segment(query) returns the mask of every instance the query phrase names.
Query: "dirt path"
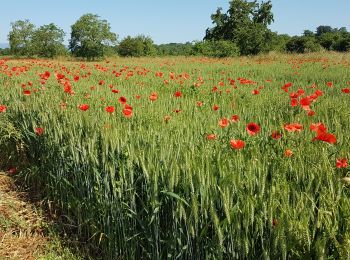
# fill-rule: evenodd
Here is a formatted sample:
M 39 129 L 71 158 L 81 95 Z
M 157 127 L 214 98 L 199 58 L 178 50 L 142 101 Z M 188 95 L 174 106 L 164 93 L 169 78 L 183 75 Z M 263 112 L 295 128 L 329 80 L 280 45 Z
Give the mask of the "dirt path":
M 48 229 L 48 225 L 44 220 L 43 216 L 35 205 L 29 202 L 27 193 L 19 191 L 12 178 L 4 173 L 0 173 L 0 260 L 7 259 L 25 260 L 40 259 L 82 259 L 72 254 L 69 249 L 62 247 L 57 237 L 53 236 Z

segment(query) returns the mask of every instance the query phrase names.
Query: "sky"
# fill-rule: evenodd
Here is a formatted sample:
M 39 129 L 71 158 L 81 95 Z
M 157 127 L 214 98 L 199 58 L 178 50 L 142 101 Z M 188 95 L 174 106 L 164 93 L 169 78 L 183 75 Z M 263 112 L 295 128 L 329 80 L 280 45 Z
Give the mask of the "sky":
M 6 0 L 1 2 L 0 19 L 0 43 L 8 43 L 7 36 L 11 28 L 12 21 L 28 19 L 38 27 L 45 24 L 54 23 L 66 32 L 65 42 L 67 45 L 71 30 L 70 26 L 82 15 L 88 13 L 96 14 L 110 23 L 112 31 L 118 35 L 119 41 L 128 35 L 135 36 L 141 34 L 151 37 L 156 44 L 175 42 L 184 42 L 203 39 L 206 28 L 211 27 L 210 15 L 216 11 L 217 7 L 222 7 L 225 12 L 229 5 L 229 0 L 133 0 L 126 1 L 106 0 L 62 0 L 58 1 L 42 0 Z M 275 22 L 270 25 L 270 29 L 281 34 L 301 35 L 305 29 L 315 30 L 318 25 L 329 25 L 333 27 L 346 27 L 350 32 L 350 0 L 272 0 L 274 18 Z

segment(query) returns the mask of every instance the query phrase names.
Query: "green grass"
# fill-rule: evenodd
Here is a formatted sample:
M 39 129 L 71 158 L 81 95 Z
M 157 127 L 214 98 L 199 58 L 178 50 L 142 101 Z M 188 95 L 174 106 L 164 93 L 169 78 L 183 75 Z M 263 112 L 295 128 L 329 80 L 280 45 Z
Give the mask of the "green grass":
M 349 169 L 336 169 L 335 164 L 337 158 L 350 158 L 350 113 L 348 108 L 350 95 L 341 92 L 342 88 L 349 87 L 349 55 L 323 54 L 327 57 L 309 56 L 272 56 L 223 60 L 188 58 L 118 59 L 97 64 L 68 62 L 12 60 L 5 63 L 9 66 L 27 66 L 28 72 L 10 76 L 3 64 L 0 85 L 1 103 L 8 106 L 6 114 L 20 132 L 27 149 L 28 161 L 33 167 L 23 173 L 32 186 L 41 188 L 43 194 L 56 203 L 76 226 L 76 234 L 81 238 L 89 241 L 99 256 L 106 259 L 125 258 L 181 259 L 192 258 L 261 258 L 349 257 L 347 251 L 350 244 L 349 225 L 350 204 L 349 189 L 339 180 L 349 174 Z M 289 95 L 280 88 L 287 82 L 293 83 L 290 93 L 302 87 L 309 96 L 317 89 L 309 87 L 314 84 L 325 93 L 311 107 L 317 113 L 311 118 L 300 107 L 292 108 L 289 104 Z M 310 142 L 316 134 L 309 130 L 310 123 L 323 122 L 331 133 L 337 137 L 337 144 L 333 145 L 320 141 Z M 71 80 L 75 94 L 69 96 L 55 78 L 54 71 L 62 73 Z M 125 96 L 134 113 L 133 118 L 125 118 L 121 112 L 122 107 L 117 101 L 120 96 Z M 283 128 L 283 124 L 300 122 L 305 127 L 301 133 L 288 133 Z M 223 117 L 229 118 L 236 113 L 241 119 L 222 130 L 217 123 Z M 262 130 L 255 136 L 249 136 L 245 129 L 248 122 L 257 122 Z M 233 150 L 228 142 L 232 139 L 242 139 L 247 143 L 243 150 Z M 42 91 L 38 74 L 47 70 L 52 72 Z M 23 96 L 21 84 L 33 81 L 31 96 Z M 270 137 L 273 130 L 283 132 L 283 138 L 277 141 Z M 238 77 L 253 80 L 256 84 L 239 84 Z M 117 106 L 114 114 L 107 113 L 104 108 L 111 105 Z M 76 106 L 85 103 L 91 108 L 83 113 Z M 43 136 L 36 136 L 34 130 L 37 126 L 44 129 Z M 155 91 L 159 98 L 154 103 L 147 98 Z M 293 157 L 286 158 L 283 152 L 287 149 L 293 150 Z M 217 140 L 207 140 L 206 134 L 217 134 Z M 252 95 L 251 91 L 263 85 L 259 95 Z M 111 92 L 110 83 L 121 92 L 117 94 Z M 182 91 L 182 98 L 174 98 L 175 91 Z M 237 90 L 230 85 L 228 78 L 234 79 Z M 202 77 L 204 82 L 198 87 L 193 84 L 200 81 L 197 77 Z M 79 82 L 73 82 L 73 76 L 80 74 Z M 61 102 L 67 102 L 67 109 L 61 110 Z M 172 80 L 169 72 L 182 77 Z M 155 77 L 155 72 L 163 72 L 163 78 Z M 334 82 L 334 88 L 327 87 L 326 82 Z M 215 104 L 221 107 L 216 112 L 211 108 Z M 202 107 L 195 106 L 198 100 L 204 102 Z M 114 71 L 121 71 L 122 75 L 116 78 Z M 215 85 L 222 93 L 211 91 Z M 170 121 L 164 122 L 164 116 L 170 115 Z M 106 83 L 99 85 L 101 79 Z

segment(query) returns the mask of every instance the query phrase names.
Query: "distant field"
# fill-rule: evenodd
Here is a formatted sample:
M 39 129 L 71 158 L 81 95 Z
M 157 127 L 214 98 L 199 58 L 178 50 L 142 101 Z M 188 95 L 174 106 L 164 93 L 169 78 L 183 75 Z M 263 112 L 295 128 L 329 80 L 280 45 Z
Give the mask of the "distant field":
M 88 240 L 99 256 L 108 259 L 152 258 L 157 259 L 222 259 L 241 258 L 256 259 L 268 256 L 272 259 L 285 258 L 332 257 L 336 259 L 349 257 L 350 237 L 350 191 L 346 177 L 350 175 L 350 99 L 350 54 L 325 53 L 309 55 L 273 55 L 234 59 L 182 58 L 160 58 L 116 59 L 93 63 L 44 60 L 0 60 L 0 112 L 2 155 L 13 154 L 15 144 L 23 143 L 28 167 L 21 173 L 32 187 L 40 188 L 45 196 L 59 207 L 78 236 L 83 240 Z M 12 158 L 5 166 L 15 171 L 18 163 Z

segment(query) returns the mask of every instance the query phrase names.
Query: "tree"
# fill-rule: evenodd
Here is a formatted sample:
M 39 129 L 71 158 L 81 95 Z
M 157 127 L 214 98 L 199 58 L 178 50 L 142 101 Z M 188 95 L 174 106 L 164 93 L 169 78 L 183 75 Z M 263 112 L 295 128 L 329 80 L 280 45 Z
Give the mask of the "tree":
M 215 26 L 207 29 L 204 40 L 222 40 L 231 41 L 237 44 L 240 49 L 241 54 L 247 55 L 252 54 L 257 54 L 268 49 L 269 43 L 272 39 L 272 33 L 267 26 L 273 22 L 272 6 L 271 1 L 263 2 L 260 4 L 256 1 L 250 2 L 243 0 L 232 0 L 228 10 L 226 13 L 222 13 L 222 8 L 218 8 L 215 14 L 211 15 L 212 22 Z
M 118 47 L 118 54 L 121 56 L 125 57 L 127 56 L 132 57 L 151 56 L 156 54 L 156 49 L 154 45 L 153 40 L 149 37 L 142 35 L 141 35 L 134 37 L 128 36 L 121 41 Z
M 92 60 L 98 57 L 103 57 L 105 54 L 108 48 L 116 44 L 117 39 L 117 35 L 111 31 L 109 23 L 105 20 L 99 19 L 99 16 L 92 14 L 86 14 L 81 16 L 76 23 L 71 26 L 71 38 L 69 44 L 69 48 L 74 55 Z
M 35 25 L 33 24 L 28 20 L 19 20 L 11 24 L 11 28 L 12 28 L 8 35 L 9 45 L 10 43 L 10 49 L 12 54 L 20 56 L 23 55 L 28 56 L 32 55 L 32 51 L 31 46 L 33 35 L 35 29 Z
M 65 48 L 63 44 L 64 36 L 65 34 L 63 30 L 58 28 L 55 24 L 51 23 L 48 25 L 44 25 L 40 27 L 33 33 L 32 44 L 32 48 L 34 53 L 40 56 L 52 58 L 53 57 L 64 54 L 66 52 Z
M 333 32 L 333 28 L 330 26 L 320 25 L 322 26 L 318 26 L 316 30 L 316 36 L 320 36 L 325 33 L 329 33 Z

